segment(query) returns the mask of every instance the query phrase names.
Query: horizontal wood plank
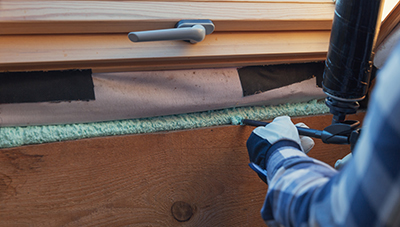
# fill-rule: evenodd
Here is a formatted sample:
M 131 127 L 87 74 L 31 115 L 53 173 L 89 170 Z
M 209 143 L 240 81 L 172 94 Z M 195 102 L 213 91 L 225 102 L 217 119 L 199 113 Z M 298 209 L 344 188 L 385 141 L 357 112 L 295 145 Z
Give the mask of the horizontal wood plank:
M 118 136 L 20 147 L 0 150 L 0 226 L 264 226 L 259 211 L 262 205 L 267 187 L 247 165 L 248 159 L 246 141 L 254 127 L 246 126 L 224 126 L 192 130 L 139 135 Z M 349 147 L 344 145 L 328 145 L 316 140 L 316 144 L 310 155 L 331 164 L 349 152 Z M 293 122 L 304 122 L 312 128 L 321 129 L 330 124 L 331 115 L 295 118 Z M 361 113 L 351 118 L 361 120 L 365 114 Z
M 196 44 L 192 44 L 182 41 L 175 41 L 131 43 L 125 34 L 95 35 L 70 35 L 0 36 L 0 71 L 19 71 L 79 68 L 92 68 L 94 72 L 142 70 L 156 70 L 194 68 L 227 67 L 249 65 L 315 61 L 324 60 L 327 53 L 330 31 L 316 31 L 312 32 L 221 32 L 217 32 L 207 36 L 205 40 Z
M 331 0 L 150 0 L 154 2 L 156 1 L 165 2 L 254 2 L 273 3 L 326 3 L 331 4 L 335 1 Z M 71 1 L 102 1 L 117 2 L 128 1 L 126 0 L 68 0 Z M 30 2 L 28 1 L 36 2 L 39 0 L 13 0 L 15 1 Z M 66 1 L 64 0 L 40 0 L 41 2 L 46 1 Z M 132 1 L 148 1 L 146 0 L 129 0 Z
M 330 30 L 333 18 L 334 4 L 311 3 L 307 4 L 292 2 L 269 2 L 265 3 L 247 2 L 163 2 L 141 1 L 120 1 L 116 2 L 104 1 L 9 1 L 0 1 L 0 34 L 22 34 L 93 33 L 127 33 L 133 31 L 173 28 L 178 21 L 184 19 L 209 19 L 213 21 L 217 31 L 259 31 L 282 30 Z

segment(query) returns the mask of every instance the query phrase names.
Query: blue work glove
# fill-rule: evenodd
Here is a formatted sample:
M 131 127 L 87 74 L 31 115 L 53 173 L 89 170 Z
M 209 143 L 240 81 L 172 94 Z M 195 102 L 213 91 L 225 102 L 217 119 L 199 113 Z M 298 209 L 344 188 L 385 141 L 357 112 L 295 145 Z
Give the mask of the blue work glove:
M 260 178 L 267 184 L 266 173 L 266 165 L 269 158 L 272 153 L 279 148 L 285 146 L 292 146 L 306 153 L 308 153 L 314 145 L 314 141 L 309 137 L 299 136 L 297 129 L 288 116 L 276 117 L 270 124 L 263 126 L 257 127 L 252 133 L 247 141 L 247 145 L 250 161 L 250 167 L 257 172 Z M 298 127 L 308 127 L 302 123 L 298 123 Z

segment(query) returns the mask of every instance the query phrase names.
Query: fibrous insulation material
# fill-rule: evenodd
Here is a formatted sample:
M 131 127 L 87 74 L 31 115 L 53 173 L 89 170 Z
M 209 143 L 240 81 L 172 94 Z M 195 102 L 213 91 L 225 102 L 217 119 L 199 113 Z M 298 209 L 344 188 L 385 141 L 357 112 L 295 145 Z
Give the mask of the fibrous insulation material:
M 34 144 L 90 138 L 94 137 L 118 135 L 148 133 L 186 129 L 190 129 L 213 126 L 224 125 L 236 125 L 240 124 L 242 119 L 262 120 L 263 119 L 272 119 L 278 116 L 286 115 L 291 116 L 303 116 L 327 113 L 329 110 L 323 101 L 314 100 L 309 102 L 290 104 L 291 103 L 274 106 L 268 106 L 244 107 L 185 114 L 157 117 L 114 121 L 90 123 L 85 123 L 54 125 L 33 126 L 15 127 L 6 127 L 0 128 L 0 148 L 6 148 Z

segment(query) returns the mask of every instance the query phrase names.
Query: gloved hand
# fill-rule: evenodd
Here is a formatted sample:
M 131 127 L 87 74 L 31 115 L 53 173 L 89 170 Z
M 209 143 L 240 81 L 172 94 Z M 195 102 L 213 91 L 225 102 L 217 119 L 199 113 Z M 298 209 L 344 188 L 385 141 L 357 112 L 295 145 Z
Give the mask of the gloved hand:
M 303 149 L 302 151 L 306 154 L 314 147 L 315 143 L 313 139 L 311 137 L 299 135 L 301 148 Z M 298 123 L 294 126 L 305 128 L 309 128 L 306 124 L 302 123 Z
M 247 141 L 247 147 L 249 155 L 250 161 L 251 162 L 259 166 L 262 170 L 266 170 L 266 164 L 269 157 L 273 152 L 280 147 L 285 146 L 291 146 L 296 148 L 306 153 L 310 151 L 314 145 L 314 141 L 309 137 L 303 136 L 299 136 L 297 129 L 288 116 L 276 117 L 271 123 L 270 123 L 264 127 L 262 126 L 256 128 L 252 133 Z M 256 171 L 259 175 L 262 180 L 267 183 L 266 176 L 258 171 Z M 307 127 L 304 123 L 300 123 L 296 126 L 303 127 Z

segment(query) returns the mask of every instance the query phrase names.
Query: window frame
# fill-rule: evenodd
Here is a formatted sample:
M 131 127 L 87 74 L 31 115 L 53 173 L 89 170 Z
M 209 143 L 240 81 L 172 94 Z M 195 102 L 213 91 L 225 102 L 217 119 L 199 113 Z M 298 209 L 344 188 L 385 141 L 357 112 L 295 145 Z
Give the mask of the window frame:
M 243 66 L 318 61 L 325 60 L 329 42 L 329 36 L 334 10 L 334 3 L 326 0 L 255 0 L 251 1 L 237 0 L 221 0 L 213 3 L 208 0 L 190 1 L 171 0 L 146 2 L 141 1 L 16 1 L 0 1 L 0 71 L 58 70 L 76 68 L 90 68 L 97 72 L 152 70 L 187 69 L 221 67 L 239 67 Z M 180 41 L 133 43 L 128 40 L 127 33 L 131 31 L 167 28 L 172 28 L 179 19 L 211 19 L 216 27 L 215 32 L 207 36 L 203 42 L 192 44 Z M 141 10 L 153 4 L 154 6 L 149 13 Z M 181 14 L 171 13 L 173 8 L 180 9 Z M 310 6 L 323 9 L 316 13 Z M 185 9 L 197 8 L 198 12 Z M 104 7 L 112 4 L 112 8 Z M 163 9 L 167 13 L 160 13 Z M 206 10 L 213 7 L 211 11 Z
M 216 32 L 235 31 L 267 31 L 320 30 L 330 30 L 333 16 L 334 2 L 329 3 L 325 0 L 315 1 L 306 0 L 297 2 L 291 2 L 283 0 L 249 2 L 245 1 L 220 1 L 216 2 L 204 1 L 75 1 L 22 1 L 9 0 L 0 2 L 0 35 L 27 34 L 51 34 L 126 33 L 134 31 L 173 28 L 180 19 L 208 19 L 214 22 Z

